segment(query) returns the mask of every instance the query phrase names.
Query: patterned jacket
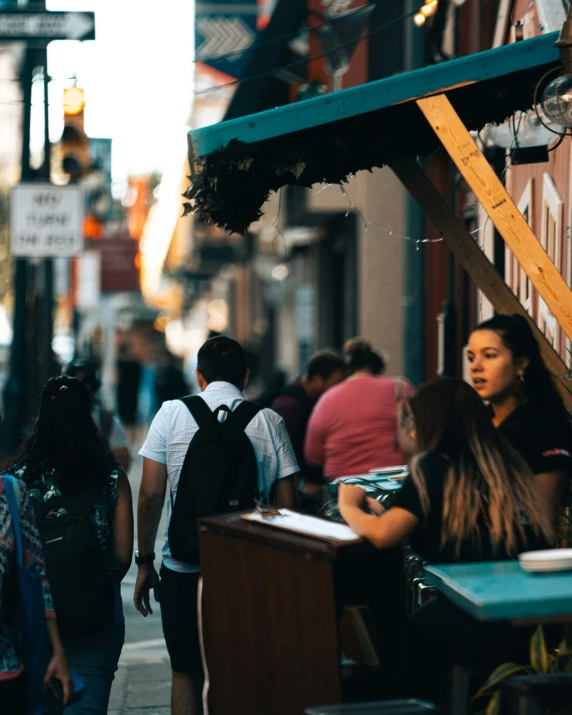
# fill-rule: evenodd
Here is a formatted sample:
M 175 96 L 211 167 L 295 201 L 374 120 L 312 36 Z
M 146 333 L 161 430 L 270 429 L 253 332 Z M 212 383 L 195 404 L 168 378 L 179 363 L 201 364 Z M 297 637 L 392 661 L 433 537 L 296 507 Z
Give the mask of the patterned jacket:
M 0 681 L 17 677 L 22 670 L 22 665 L 16 651 L 13 623 L 13 617 L 15 600 L 18 596 L 17 592 L 13 529 L 7 500 L 4 491 L 4 482 L 0 478 Z M 46 578 L 41 542 L 35 522 L 30 497 L 23 482 L 19 482 L 22 494 L 21 513 L 21 525 L 24 567 L 31 572 L 38 573 L 42 576 L 43 595 L 46 619 L 55 619 L 55 615 L 50 588 Z

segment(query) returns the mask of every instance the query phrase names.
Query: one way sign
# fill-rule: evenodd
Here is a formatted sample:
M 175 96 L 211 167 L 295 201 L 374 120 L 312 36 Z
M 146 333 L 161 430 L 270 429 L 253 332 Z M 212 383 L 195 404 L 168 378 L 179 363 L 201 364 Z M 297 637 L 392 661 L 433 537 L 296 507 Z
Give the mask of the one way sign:
M 93 12 L 65 12 L 34 10 L 2 10 L 0 12 L 0 41 L 55 40 L 95 40 L 95 16 Z

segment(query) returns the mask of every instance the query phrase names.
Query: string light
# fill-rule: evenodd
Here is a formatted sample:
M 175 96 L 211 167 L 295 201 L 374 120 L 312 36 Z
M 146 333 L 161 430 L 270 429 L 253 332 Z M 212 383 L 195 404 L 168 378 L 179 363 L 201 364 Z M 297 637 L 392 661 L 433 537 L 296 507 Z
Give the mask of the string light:
M 436 11 L 439 3 L 435 0 L 431 2 L 427 3 L 421 8 L 420 12 L 426 17 L 432 16 Z
M 438 6 L 438 0 L 427 0 L 424 4 L 414 16 L 413 20 L 416 26 L 420 27 L 424 24 L 427 18 L 435 14 L 437 10 Z

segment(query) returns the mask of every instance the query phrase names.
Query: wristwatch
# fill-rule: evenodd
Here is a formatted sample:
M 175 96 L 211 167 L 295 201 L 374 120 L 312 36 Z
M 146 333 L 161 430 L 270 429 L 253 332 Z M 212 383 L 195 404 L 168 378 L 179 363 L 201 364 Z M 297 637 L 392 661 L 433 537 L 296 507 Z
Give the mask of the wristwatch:
M 139 551 L 135 551 L 135 561 L 136 565 L 140 565 L 153 564 L 155 559 L 155 554 L 154 552 L 150 554 L 141 555 Z

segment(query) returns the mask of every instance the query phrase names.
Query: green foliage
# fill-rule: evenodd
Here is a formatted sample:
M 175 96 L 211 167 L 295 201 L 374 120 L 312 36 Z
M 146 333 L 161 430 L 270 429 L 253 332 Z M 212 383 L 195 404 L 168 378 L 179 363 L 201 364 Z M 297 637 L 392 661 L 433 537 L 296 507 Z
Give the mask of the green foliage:
M 536 673 L 541 674 L 572 672 L 572 651 L 565 648 L 548 651 L 542 626 L 540 624 L 533 633 L 530 643 L 530 664 L 522 665 L 511 663 L 503 663 L 494 670 L 485 683 L 476 694 L 472 701 L 474 715 L 500 715 L 500 686 L 503 681 L 516 675 L 532 674 Z M 483 702 L 489 699 L 484 710 Z

